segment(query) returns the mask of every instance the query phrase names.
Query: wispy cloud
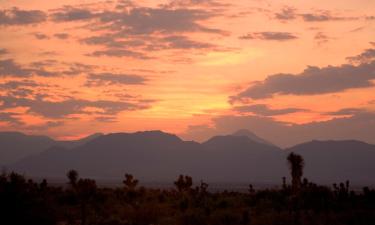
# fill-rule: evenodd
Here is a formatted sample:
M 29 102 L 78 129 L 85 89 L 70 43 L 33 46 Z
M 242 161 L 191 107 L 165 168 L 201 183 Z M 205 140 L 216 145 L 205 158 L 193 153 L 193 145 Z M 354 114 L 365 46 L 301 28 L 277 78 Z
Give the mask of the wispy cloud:
M 299 38 L 298 37 L 292 33 L 286 32 L 252 32 L 254 33 L 249 33 L 238 38 L 246 40 L 249 39 L 254 39 L 267 40 L 280 41 L 284 41 L 291 40 Z
M 38 10 L 23 10 L 15 7 L 13 8 L 0 10 L 0 26 L 22 25 L 39 24 L 37 23 L 45 22 L 47 18 L 47 14 L 45 12 Z
M 238 106 L 234 107 L 234 110 L 238 112 L 245 113 L 249 113 L 247 112 L 254 113 L 255 115 L 264 116 L 273 116 L 282 115 L 299 112 L 303 112 L 307 111 L 305 109 L 295 108 L 291 108 L 273 109 L 268 106 L 269 105 L 261 104 L 256 104 L 252 105 L 248 105 Z
M 86 84 L 88 86 L 94 86 L 113 85 L 140 85 L 144 84 L 146 80 L 144 77 L 137 75 L 124 74 L 104 73 L 98 73 L 96 74 L 92 74 L 88 75 L 87 81 Z

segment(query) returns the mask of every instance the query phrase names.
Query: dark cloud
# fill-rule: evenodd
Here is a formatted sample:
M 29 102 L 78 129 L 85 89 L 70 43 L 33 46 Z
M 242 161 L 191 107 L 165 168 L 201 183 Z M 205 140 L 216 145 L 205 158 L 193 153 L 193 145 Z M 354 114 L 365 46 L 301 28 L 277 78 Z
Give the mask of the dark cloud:
M 88 45 L 103 45 L 107 47 L 108 48 L 114 48 L 125 49 L 131 47 L 143 47 L 147 45 L 147 43 L 152 42 L 157 39 L 154 37 L 155 38 L 147 37 L 141 37 L 131 38 L 124 40 L 118 40 L 116 35 L 112 35 L 104 34 L 106 35 L 98 36 L 94 36 L 86 38 L 81 40 L 81 43 L 84 43 Z
M 148 56 L 143 53 L 130 50 L 123 49 L 119 49 L 113 48 L 115 49 L 109 49 L 97 51 L 87 54 L 87 56 L 91 56 L 98 57 L 102 56 L 115 57 L 128 57 L 145 60 L 152 59 L 152 57 Z
M 326 43 L 330 40 L 330 36 L 329 38 L 325 33 L 321 32 L 319 32 L 315 34 L 314 39 L 317 43 L 318 44 L 320 45 Z
M 4 90 L 15 89 L 26 87 L 36 87 L 40 85 L 35 82 L 36 81 L 28 80 L 16 80 L 18 81 L 12 80 L 14 81 L 3 82 L 5 83 L 0 83 L 0 88 Z
M 158 37 L 138 36 L 133 38 L 123 39 L 118 39 L 117 35 L 112 35 L 106 34 L 101 36 L 94 36 L 86 38 L 81 40 L 81 43 L 92 45 L 101 45 L 106 46 L 107 50 L 97 51 L 87 55 L 92 56 L 99 56 L 126 57 L 130 57 L 140 59 L 152 59 L 152 57 L 148 56 L 148 52 L 156 51 L 172 49 L 201 49 L 220 50 L 218 46 L 210 43 L 197 41 L 192 40 L 185 36 L 179 35 L 167 35 L 163 37 Z M 131 49 L 139 49 L 136 51 Z
M 20 120 L 20 119 L 16 117 L 19 114 L 7 112 L 0 112 L 0 122 L 5 122 L 10 124 L 11 125 L 17 125 L 17 126 L 25 124 Z
M 86 85 L 89 86 L 94 86 L 113 85 L 139 85 L 143 84 L 146 80 L 144 77 L 137 75 L 122 74 L 106 73 L 99 73 L 95 74 L 92 74 L 88 75 Z
M 252 32 L 254 33 L 249 33 L 243 36 L 239 37 L 241 39 L 252 39 L 269 40 L 284 41 L 291 40 L 299 38 L 298 37 L 291 33 L 287 32 Z
M 296 20 L 294 19 L 300 18 L 306 22 L 320 22 L 335 21 L 339 21 L 356 20 L 360 18 L 358 17 L 349 17 L 337 15 L 334 15 L 331 11 L 323 10 L 325 11 L 319 10 L 317 10 L 313 12 L 303 13 L 298 13 L 296 9 L 291 7 L 285 7 L 281 9 L 281 11 L 274 14 L 274 18 L 281 21 Z
M 37 24 L 46 21 L 47 16 L 44 12 L 37 10 L 22 10 L 15 7 L 11 9 L 8 9 L 0 10 L 0 25 L 8 26 L 13 25 L 24 25 Z
M 95 117 L 95 121 L 103 123 L 113 123 L 118 121 L 116 117 L 110 116 L 98 116 L 100 117 Z
M 35 33 L 33 34 L 35 38 L 41 40 L 45 39 L 49 39 L 49 36 L 45 34 L 41 33 Z
M 187 37 L 186 33 L 209 33 L 223 35 L 228 33 L 221 30 L 204 26 L 201 22 L 212 18 L 219 15 L 215 12 L 205 9 L 176 8 L 163 6 L 153 7 L 140 7 L 125 1 L 125 6 L 120 10 L 108 10 L 96 13 L 92 12 L 90 18 L 94 20 L 88 20 L 85 27 L 100 34 L 79 40 L 81 43 L 89 45 L 100 45 L 104 48 L 85 55 L 97 57 L 103 56 L 116 57 L 129 57 L 139 59 L 152 59 L 153 57 L 149 56 L 150 52 L 173 49 L 202 49 L 219 50 L 219 48 L 213 44 L 208 42 L 195 41 Z M 188 3 L 198 4 L 198 1 L 189 1 Z M 63 11 L 69 9 L 65 8 Z
M 260 116 L 273 116 L 282 115 L 299 112 L 302 112 L 306 111 L 305 109 L 295 108 L 272 109 L 267 105 L 263 104 L 254 104 L 256 105 L 252 105 L 238 106 L 234 107 L 234 110 L 242 113 L 246 113 L 250 112 Z
M 337 116 L 354 115 L 355 115 L 368 112 L 367 110 L 360 108 L 344 108 L 342 109 L 341 109 L 337 111 L 325 113 L 326 115 Z
M 300 15 L 304 21 L 309 22 L 322 22 L 331 21 L 348 20 L 355 20 L 359 18 L 355 17 L 349 17 L 335 16 L 330 13 L 332 12 L 326 11 L 322 12 L 312 13 L 308 13 L 300 14 Z
M 181 8 L 195 6 L 221 7 L 226 7 L 231 5 L 227 3 L 223 3 L 219 1 L 209 0 L 173 0 L 168 4 L 163 6 L 168 7 L 173 7 L 171 8 L 178 7 L 183 7 Z
M 170 49 L 210 49 L 218 47 L 210 43 L 199 42 L 191 40 L 184 36 L 179 36 L 175 35 L 177 36 L 168 36 L 162 39 L 162 43 L 166 44 L 165 45 L 165 48 Z
M 13 81 L 3 82 L 5 83 L 0 83 L 0 89 L 4 91 L 6 91 L 7 95 L 15 97 L 26 97 L 31 96 L 34 94 L 36 86 L 37 87 L 46 87 L 49 85 L 40 84 L 30 80 L 11 80 Z
M 41 124 L 33 125 L 24 126 L 23 130 L 24 129 L 25 129 L 29 131 L 44 131 L 49 129 L 52 128 L 63 126 L 65 123 L 62 121 L 48 121 L 46 122 Z
M 187 140 L 200 140 L 202 141 L 216 135 L 230 134 L 240 129 L 247 129 L 255 133 L 259 136 L 281 147 L 287 147 L 311 140 L 344 140 L 353 139 L 375 144 L 375 112 L 362 112 L 343 118 L 335 118 L 327 121 L 306 123 L 307 124 L 293 124 L 275 121 L 271 117 L 249 116 L 222 116 L 213 119 L 213 126 L 201 126 L 190 127 L 184 135 L 181 135 Z
M 254 82 L 251 86 L 231 99 L 233 101 L 249 98 L 254 99 L 259 99 L 270 98 L 277 94 L 284 95 L 290 94 L 295 95 L 314 95 L 339 92 L 347 89 L 372 87 L 374 84 L 371 80 L 375 79 L 375 61 L 367 64 L 361 64 L 357 66 L 346 64 L 339 66 L 330 66 L 321 68 L 317 67 L 309 67 L 299 74 L 278 74 L 269 76 L 263 81 Z
M 20 65 L 16 63 L 11 59 L 8 59 L 4 60 L 0 60 L 0 77 L 5 77 L 9 76 L 18 77 L 26 77 L 31 75 L 32 71 L 32 70 L 24 68 Z
M 65 68 L 56 70 L 47 69 L 46 67 L 59 64 L 58 62 L 49 60 L 41 62 L 35 62 L 28 65 L 22 65 L 17 63 L 12 59 L 7 59 L 3 60 L 0 60 L 0 77 L 30 77 L 34 75 L 47 77 L 58 76 L 72 76 L 80 74 L 86 72 L 90 72 L 94 67 L 94 66 L 78 63 L 59 63 Z
M 375 49 L 374 49 L 370 48 L 372 49 L 367 49 L 363 52 L 360 54 L 356 56 L 351 57 L 347 57 L 347 60 L 352 63 L 370 63 L 370 62 L 375 60 Z
M 59 39 L 65 40 L 65 39 L 69 38 L 70 35 L 67 33 L 58 33 L 54 34 L 54 38 L 55 37 Z
M 280 11 L 282 12 L 275 13 L 275 18 L 279 20 L 291 20 L 296 19 L 297 15 L 296 13 L 296 9 L 291 7 L 285 7 Z
M 2 102 L 2 105 L 0 105 L 0 110 L 11 109 L 17 107 L 28 107 L 28 112 L 43 116 L 49 118 L 63 118 L 75 114 L 91 114 L 114 115 L 123 111 L 128 111 L 144 109 L 150 106 L 147 104 L 126 102 L 120 101 L 99 100 L 93 101 L 88 100 L 76 99 L 71 98 L 63 101 L 56 101 L 56 102 L 44 100 L 40 98 L 33 99 L 23 98 L 18 98 L 10 96 L 0 96 L 0 102 Z M 98 110 L 97 112 L 87 111 L 86 108 L 95 108 Z
M 83 20 L 88 20 L 96 17 L 98 16 L 94 13 L 92 13 L 89 9 L 85 9 L 77 8 L 70 6 L 64 6 L 66 7 L 60 9 L 56 12 L 55 12 L 50 15 L 52 20 L 56 22 L 67 22 Z
M 199 24 L 199 22 L 216 16 L 216 14 L 204 10 L 192 9 L 177 9 L 155 8 L 132 8 L 131 10 L 122 12 L 108 11 L 101 13 L 99 25 L 105 25 L 105 28 L 119 33 L 126 34 L 140 35 L 141 34 L 163 33 L 186 32 L 198 32 L 221 33 L 223 32 L 221 30 L 209 28 Z

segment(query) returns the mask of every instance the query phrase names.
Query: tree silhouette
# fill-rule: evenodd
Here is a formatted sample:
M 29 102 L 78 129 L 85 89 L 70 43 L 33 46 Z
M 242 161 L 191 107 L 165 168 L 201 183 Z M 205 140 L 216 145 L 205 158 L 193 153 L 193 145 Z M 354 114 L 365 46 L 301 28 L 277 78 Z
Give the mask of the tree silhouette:
M 126 189 L 129 190 L 134 190 L 138 184 L 139 182 L 138 180 L 133 177 L 133 175 L 129 174 L 125 174 L 125 180 L 123 182 L 125 186 Z
M 301 179 L 303 175 L 304 160 L 302 156 L 299 155 L 292 152 L 288 155 L 287 159 L 291 173 L 292 179 L 292 188 L 294 192 L 298 191 L 301 185 Z
M 193 177 L 187 176 L 179 175 L 179 178 L 174 183 L 177 188 L 179 192 L 187 191 L 187 190 L 191 189 L 193 183 L 192 178 Z
M 91 179 L 79 179 L 77 183 L 76 184 L 76 188 L 78 193 L 78 197 L 80 202 L 81 214 L 81 225 L 86 225 L 87 223 L 87 219 L 88 203 L 89 205 L 92 200 L 94 200 L 94 196 L 96 195 L 97 189 L 96 181 Z
M 70 170 L 69 172 L 68 170 L 67 176 L 69 180 L 69 184 L 73 187 L 75 187 L 77 183 L 78 179 L 78 172 L 75 170 Z

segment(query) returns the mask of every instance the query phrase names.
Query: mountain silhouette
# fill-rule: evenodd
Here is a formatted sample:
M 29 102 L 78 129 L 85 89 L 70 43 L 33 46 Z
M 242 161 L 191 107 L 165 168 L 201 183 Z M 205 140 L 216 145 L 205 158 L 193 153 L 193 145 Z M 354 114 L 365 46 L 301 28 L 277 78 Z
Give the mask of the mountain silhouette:
M 270 181 L 281 177 L 283 169 L 283 153 L 281 149 L 255 142 L 245 136 L 229 136 L 215 137 L 204 143 L 200 144 L 196 142 L 182 140 L 176 136 L 158 131 L 149 131 L 133 133 L 117 133 L 100 136 L 83 145 L 69 150 L 55 147 L 41 153 L 25 158 L 10 166 L 17 171 L 35 176 L 45 176 L 54 177 L 64 175 L 68 169 L 75 169 L 85 176 L 108 178 L 121 178 L 125 172 L 131 173 L 143 180 L 154 181 L 170 181 L 182 173 L 191 175 L 198 179 L 202 179 L 214 181 L 249 181 L 249 179 L 265 181 Z
M 36 136 L 26 135 L 22 133 L 16 132 L 0 132 L 0 165 L 5 165 L 16 161 L 26 156 L 40 152 L 56 144 L 54 140 L 48 137 L 44 136 Z
M 280 183 L 281 177 L 289 175 L 286 158 L 290 152 L 298 153 L 304 157 L 306 164 L 304 176 L 315 182 L 333 183 L 349 180 L 359 184 L 375 184 L 375 166 L 373 162 L 375 158 L 375 146 L 359 141 L 314 141 L 303 143 L 287 149 L 281 149 L 275 146 L 256 141 L 244 135 L 236 135 L 216 136 L 203 143 L 182 140 L 175 135 L 157 131 L 146 131 L 133 133 L 115 133 L 104 135 L 96 135 L 80 145 L 72 148 L 61 145 L 54 145 L 45 150 L 39 151 L 12 164 L 7 168 L 30 176 L 47 177 L 64 177 L 67 170 L 74 169 L 79 171 L 81 175 L 96 178 L 109 178 L 118 179 L 122 178 L 125 172 L 132 174 L 142 181 L 172 181 L 180 174 L 188 174 L 196 179 L 214 182 L 243 182 L 250 183 L 255 182 Z
M 72 148 L 77 147 L 103 134 L 98 133 L 78 140 L 70 141 L 57 141 L 50 138 L 46 136 L 42 136 L 28 135 L 18 132 L 0 132 L 0 165 L 5 165 L 13 163 L 25 157 L 30 155 L 39 153 L 45 150 L 54 146 L 58 146 L 69 149 Z
M 246 129 L 242 129 L 237 131 L 232 134 L 234 136 L 245 136 L 256 142 L 269 145 L 271 146 L 275 146 L 275 145 L 268 141 L 258 136 L 252 132 Z
M 316 140 L 298 145 L 285 150 L 285 151 L 299 153 L 305 160 L 305 176 L 314 181 L 321 182 L 341 182 L 348 179 L 359 184 L 366 184 L 371 181 L 373 185 L 375 181 L 375 166 L 374 162 L 375 158 L 375 145 L 368 144 L 363 142 L 353 140 L 337 141 L 319 141 Z

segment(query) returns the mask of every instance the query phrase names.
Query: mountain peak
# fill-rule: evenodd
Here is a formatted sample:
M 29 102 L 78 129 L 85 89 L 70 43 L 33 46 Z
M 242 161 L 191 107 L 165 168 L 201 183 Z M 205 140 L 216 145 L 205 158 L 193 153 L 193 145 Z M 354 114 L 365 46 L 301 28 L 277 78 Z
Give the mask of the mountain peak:
M 254 133 L 246 129 L 240 129 L 232 134 L 232 136 L 243 136 L 247 137 L 253 141 L 259 143 L 268 145 L 272 146 L 276 146 L 275 145 L 268 141 L 258 136 Z

